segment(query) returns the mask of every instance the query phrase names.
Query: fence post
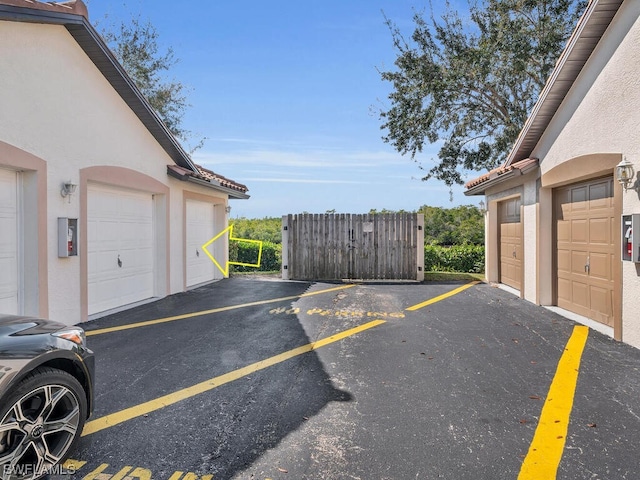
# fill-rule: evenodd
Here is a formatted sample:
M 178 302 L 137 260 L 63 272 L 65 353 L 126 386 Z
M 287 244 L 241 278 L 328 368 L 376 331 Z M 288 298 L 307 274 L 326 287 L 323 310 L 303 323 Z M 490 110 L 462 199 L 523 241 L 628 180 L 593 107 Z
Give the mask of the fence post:
M 282 229 L 281 252 L 282 274 L 282 280 L 289 280 L 289 267 L 288 263 L 289 257 L 288 251 L 289 247 L 289 228 L 288 215 L 282 215 Z
M 417 269 L 417 281 L 421 282 L 424 281 L 424 258 L 425 254 L 424 241 L 424 214 L 417 214 L 417 263 L 416 261 Z

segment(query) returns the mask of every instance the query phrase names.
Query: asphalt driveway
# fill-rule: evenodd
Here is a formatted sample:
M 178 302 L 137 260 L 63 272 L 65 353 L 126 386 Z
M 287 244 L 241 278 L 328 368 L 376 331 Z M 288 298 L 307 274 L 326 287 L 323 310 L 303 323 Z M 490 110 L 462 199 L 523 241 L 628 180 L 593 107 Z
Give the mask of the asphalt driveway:
M 180 480 L 212 479 L 510 479 L 543 478 L 555 451 L 559 454 L 555 467 L 558 479 L 639 479 L 640 417 L 640 351 L 592 331 L 586 332 L 569 320 L 487 284 L 433 283 L 398 285 L 350 285 L 276 281 L 246 277 L 235 277 L 85 324 L 97 360 L 96 409 L 68 466 L 72 477 L 94 480 L 144 478 Z M 578 348 L 580 332 L 588 333 Z M 566 433 L 555 433 L 564 424 Z

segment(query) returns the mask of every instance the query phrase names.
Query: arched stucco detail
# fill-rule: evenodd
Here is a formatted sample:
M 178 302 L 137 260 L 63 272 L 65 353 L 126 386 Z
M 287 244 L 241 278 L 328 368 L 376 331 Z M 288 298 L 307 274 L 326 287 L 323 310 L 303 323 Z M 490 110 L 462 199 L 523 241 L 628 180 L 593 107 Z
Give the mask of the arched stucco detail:
M 559 187 L 614 174 L 616 165 L 622 160 L 622 153 L 593 153 L 572 158 L 561 163 L 548 171 L 544 172 L 544 162 L 541 163 L 541 188 L 539 192 L 539 216 L 537 229 L 538 235 L 539 269 L 538 286 L 539 304 L 544 305 L 557 305 L 556 293 L 557 285 L 556 274 L 555 243 L 554 190 Z M 621 246 L 618 244 L 616 258 L 612 264 L 614 281 L 613 302 L 613 309 L 614 321 L 613 329 L 614 339 L 622 340 L 622 267 L 619 255 Z M 614 213 L 615 220 L 619 221 L 622 212 L 623 200 L 623 190 L 619 183 L 613 181 Z M 618 232 L 617 226 L 613 231 Z
M 170 276 L 170 211 L 169 186 L 153 178 L 138 171 L 122 167 L 112 166 L 92 166 L 80 170 L 80 247 L 81 251 L 80 260 L 80 289 L 81 315 L 82 321 L 86 321 L 88 317 L 88 261 L 87 254 L 88 250 L 87 233 L 88 220 L 87 215 L 88 183 L 97 183 L 146 192 L 154 194 L 154 206 L 156 222 L 155 226 L 156 240 L 155 246 L 156 252 L 156 282 L 155 295 L 161 297 L 169 294 Z
M 567 160 L 546 171 L 544 168 L 544 162 L 541 162 L 541 184 L 543 188 L 550 187 L 558 187 L 588 179 L 612 174 L 615 167 L 622 159 L 622 155 L 618 153 L 596 153 L 575 157 Z

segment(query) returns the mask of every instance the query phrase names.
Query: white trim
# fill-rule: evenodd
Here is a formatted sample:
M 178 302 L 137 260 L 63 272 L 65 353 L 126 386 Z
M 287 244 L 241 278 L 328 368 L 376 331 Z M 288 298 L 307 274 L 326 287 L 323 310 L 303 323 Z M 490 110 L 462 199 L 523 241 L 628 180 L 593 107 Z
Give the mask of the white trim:
M 114 314 L 134 308 L 140 306 L 155 302 L 163 298 L 164 297 L 153 297 L 146 299 L 142 300 L 132 303 L 120 306 L 107 310 L 88 315 L 87 321 L 91 321 Z
M 522 296 L 520 290 L 516 289 L 505 284 L 499 283 L 494 285 L 501 289 L 518 297 Z
M 563 317 L 586 326 L 593 330 L 597 331 L 612 338 L 614 337 L 614 330 L 613 328 L 596 321 L 556 306 L 542 306 L 546 309 Z M 493 284 L 502 290 L 503 290 L 516 296 L 520 297 L 520 291 L 518 290 L 503 284 Z
M 23 176 L 21 172 L 16 171 L 16 205 L 17 209 L 16 216 L 16 232 L 17 236 L 16 240 L 17 252 L 17 274 L 18 290 L 17 292 L 18 314 L 25 314 L 25 286 L 24 257 L 25 253 L 24 216 L 24 191 Z
M 544 306 L 549 310 L 559 315 L 576 322 L 589 327 L 589 328 L 599 332 L 612 338 L 614 337 L 614 330 L 613 328 L 588 318 L 556 306 Z

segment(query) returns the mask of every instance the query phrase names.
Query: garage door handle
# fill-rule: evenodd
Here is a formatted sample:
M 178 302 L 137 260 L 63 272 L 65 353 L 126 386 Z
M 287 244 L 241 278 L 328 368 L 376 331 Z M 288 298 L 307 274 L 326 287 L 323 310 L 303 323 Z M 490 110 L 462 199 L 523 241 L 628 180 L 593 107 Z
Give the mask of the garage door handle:
M 513 258 L 517 258 L 516 252 L 514 249 L 513 254 Z
M 122 266 L 122 262 L 120 258 L 120 255 L 118 255 L 117 260 L 118 267 L 121 268 Z
M 590 272 L 590 260 L 588 256 L 587 261 L 587 263 L 585 265 L 585 272 L 588 273 Z
M 199 252 L 197 248 L 196 251 L 196 257 L 199 257 Z

